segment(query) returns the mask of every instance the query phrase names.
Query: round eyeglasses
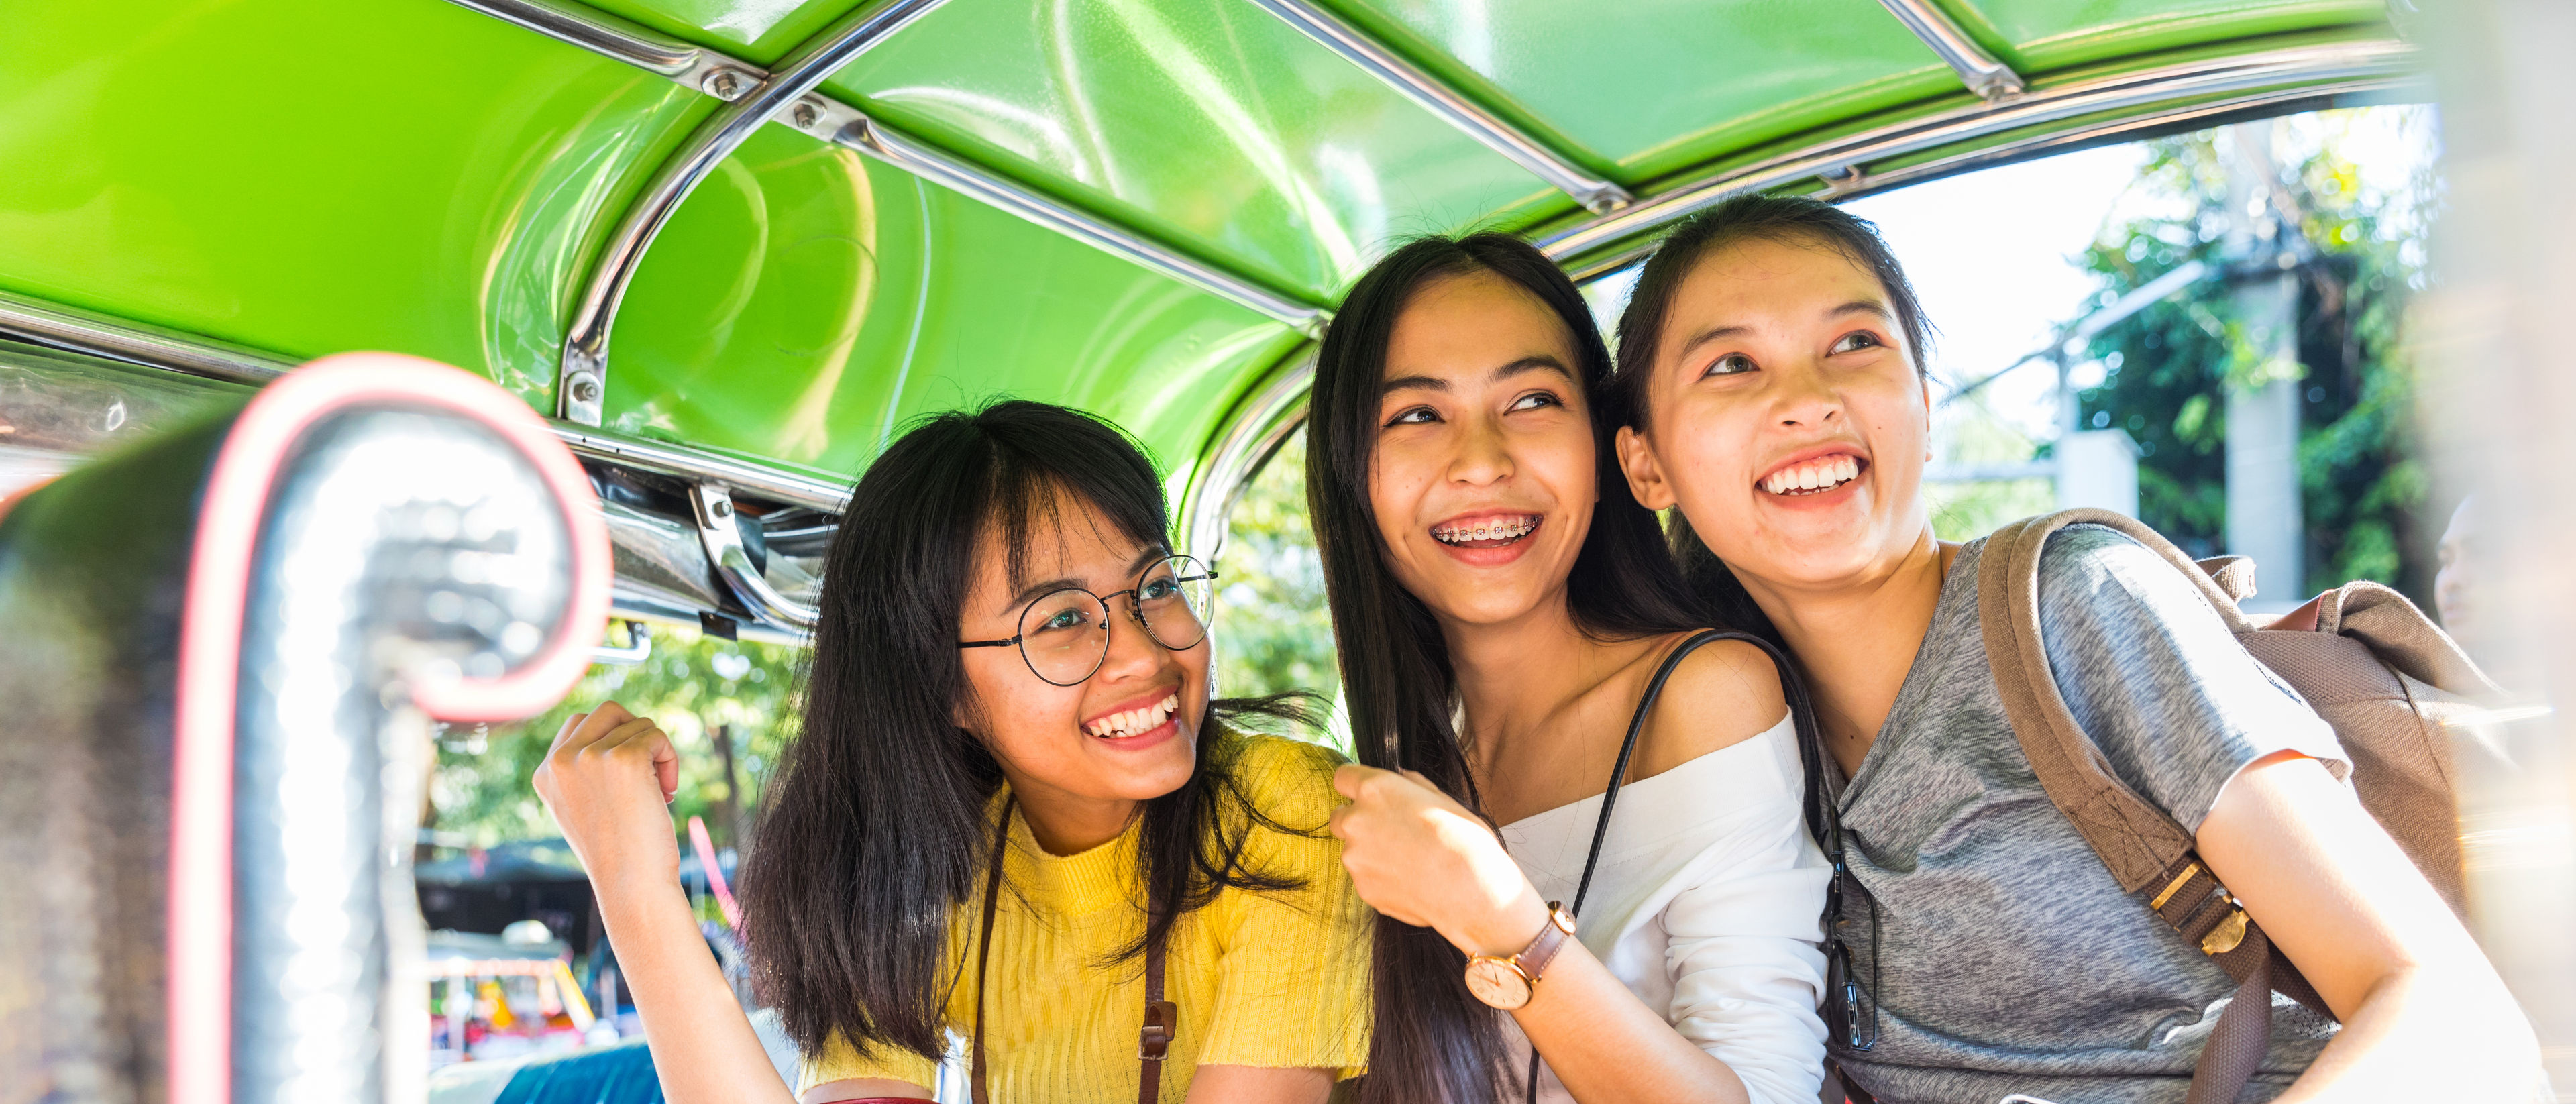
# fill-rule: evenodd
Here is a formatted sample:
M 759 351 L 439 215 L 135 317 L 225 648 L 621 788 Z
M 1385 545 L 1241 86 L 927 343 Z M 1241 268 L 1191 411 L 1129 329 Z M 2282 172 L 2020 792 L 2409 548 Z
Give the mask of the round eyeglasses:
M 1003 639 L 959 642 L 960 648 L 1017 646 L 1031 671 L 1050 684 L 1072 687 L 1089 679 L 1105 661 L 1110 638 L 1111 602 L 1123 596 L 1131 599 L 1131 614 L 1154 642 L 1173 652 L 1194 647 L 1206 637 L 1216 573 L 1194 557 L 1183 555 L 1158 560 L 1141 571 L 1135 586 L 1103 596 L 1079 587 L 1057 588 L 1030 602 L 1019 618 L 1017 635 Z

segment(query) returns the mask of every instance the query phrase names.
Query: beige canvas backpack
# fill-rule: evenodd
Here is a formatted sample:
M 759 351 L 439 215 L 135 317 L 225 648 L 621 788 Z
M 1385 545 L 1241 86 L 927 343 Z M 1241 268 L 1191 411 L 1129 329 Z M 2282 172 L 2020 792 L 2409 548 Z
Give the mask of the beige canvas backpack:
M 2232 1102 L 2257 1069 L 2270 1036 L 2271 992 L 2277 990 L 2330 1017 L 2332 1013 L 2196 855 L 2190 832 L 2115 776 L 2105 756 L 2078 726 L 2058 689 L 2041 643 L 2037 589 L 2041 552 L 2050 534 L 2072 524 L 2097 524 L 2120 531 L 2161 556 L 2192 581 L 2249 653 L 2298 692 L 2332 727 L 2351 763 L 2350 783 L 2367 807 L 2456 912 L 2463 910 L 2463 876 L 2448 726 L 2500 692 L 2455 643 L 2401 593 L 2373 581 L 2348 583 L 2275 620 L 2248 617 L 2236 604 L 2252 590 L 2253 564 L 2241 556 L 2194 561 L 2152 529 L 2128 517 L 2104 510 L 2071 510 L 2010 523 L 1987 539 L 1978 571 L 1979 612 L 1988 657 L 2015 733 L 2042 786 L 2123 886 L 2226 969 L 2241 985 L 2204 1046 L 2187 1104 Z

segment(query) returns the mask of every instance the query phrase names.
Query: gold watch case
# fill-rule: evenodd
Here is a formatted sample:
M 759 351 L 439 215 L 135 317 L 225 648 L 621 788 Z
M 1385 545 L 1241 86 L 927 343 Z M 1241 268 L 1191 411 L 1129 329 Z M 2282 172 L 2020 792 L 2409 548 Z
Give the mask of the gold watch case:
M 1465 983 L 1474 997 L 1488 1006 L 1507 1011 L 1525 1006 L 1533 995 L 1532 981 L 1514 960 L 1475 955 L 1469 961 L 1465 970 Z

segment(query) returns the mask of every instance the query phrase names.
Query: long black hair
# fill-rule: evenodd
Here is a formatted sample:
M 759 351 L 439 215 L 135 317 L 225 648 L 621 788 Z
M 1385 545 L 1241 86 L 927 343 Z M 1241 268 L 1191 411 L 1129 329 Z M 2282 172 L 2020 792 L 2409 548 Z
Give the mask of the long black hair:
M 1666 329 L 1674 296 L 1702 258 L 1726 245 L 1755 240 L 1819 246 L 1839 254 L 1878 280 L 1891 302 L 1918 376 L 1928 375 L 1927 346 L 1932 328 L 1906 275 L 1872 223 L 1831 204 L 1805 197 L 1754 193 L 1732 197 L 1683 222 L 1662 241 L 1642 269 L 1618 324 L 1618 366 L 1608 388 L 1626 424 L 1645 430 L 1654 356 Z M 1671 523 L 1671 544 L 1694 591 L 1721 620 L 1779 643 L 1785 642 L 1739 581 L 1676 510 Z
M 1017 589 L 1033 531 L 1073 522 L 1059 515 L 1065 498 L 1087 502 L 1116 531 L 1143 545 L 1165 545 L 1170 527 L 1161 482 L 1141 449 L 1112 425 L 1082 412 L 1024 400 L 931 416 L 898 439 L 860 478 L 828 554 L 819 618 L 804 684 L 802 730 L 786 747 L 743 873 L 743 932 L 760 994 L 780 1010 L 787 1034 L 808 1054 L 838 1036 L 864 1056 L 888 1047 L 937 1059 L 946 1053 L 942 1012 L 961 965 L 949 962 L 949 926 L 976 887 L 991 845 L 987 809 L 1003 775 L 984 743 L 954 722 L 970 693 L 956 639 L 982 532 L 998 530 Z M 1242 867 L 1242 836 L 1259 817 L 1230 774 L 1233 741 L 1218 739 L 1213 701 L 1199 728 L 1196 770 L 1181 788 L 1143 803 L 1139 858 L 1153 903 L 1131 956 L 1224 888 L 1279 891 L 1298 884 Z
M 1411 241 L 1378 263 L 1354 286 L 1322 339 L 1312 394 L 1307 465 L 1308 498 L 1332 614 L 1349 724 L 1359 760 L 1372 767 L 1415 770 L 1472 809 L 1482 809 L 1452 718 L 1457 683 L 1444 638 L 1429 608 L 1400 584 L 1388 566 L 1369 492 L 1388 345 L 1399 315 L 1419 289 L 1442 278 L 1486 271 L 1524 288 L 1557 315 L 1571 333 L 1580 383 L 1591 400 L 1598 500 L 1567 585 L 1573 619 L 1587 634 L 1611 640 L 1685 631 L 1704 623 L 1669 555 L 1654 516 L 1634 500 L 1616 460 L 1612 431 L 1627 420 L 1603 387 L 1611 361 L 1581 294 L 1557 266 L 1532 246 L 1507 234 L 1481 233 L 1459 238 L 1428 237 Z M 1460 978 L 1467 958 L 1435 931 L 1380 916 L 1373 963 L 1375 1023 L 1363 1101 L 1497 1100 L 1505 1056 L 1497 1015 L 1469 995 Z

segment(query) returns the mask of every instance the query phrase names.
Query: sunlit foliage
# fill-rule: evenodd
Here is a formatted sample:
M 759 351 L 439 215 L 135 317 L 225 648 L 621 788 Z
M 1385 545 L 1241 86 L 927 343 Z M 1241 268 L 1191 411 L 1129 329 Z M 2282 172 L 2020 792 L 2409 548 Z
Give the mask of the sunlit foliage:
M 1249 484 L 1231 517 L 1228 540 L 1217 565 L 1222 576 L 1216 624 L 1218 693 L 1229 696 L 1259 696 L 1304 689 L 1329 698 L 1338 690 L 1338 673 L 1320 563 L 1308 514 L 1304 483 L 1305 435 L 1301 430 L 1292 435 Z
M 2354 579 L 2387 581 L 2421 600 L 2429 597 L 2430 568 L 2426 478 L 2412 422 L 2416 369 L 2403 332 L 2406 304 L 2425 279 L 2421 237 L 2439 193 L 2428 174 L 2394 191 L 2369 187 L 2339 141 L 2351 121 L 2349 113 L 2327 112 L 2298 127 L 2283 126 L 2279 146 L 2299 274 L 2297 373 L 2303 396 L 2300 464 L 2310 589 Z M 2101 384 L 2080 393 L 2088 428 L 2124 427 L 2139 443 L 2141 518 L 2201 555 L 2221 549 L 2225 530 L 2226 386 L 2275 369 L 2251 348 L 2224 285 L 2205 281 L 2191 292 L 2166 298 L 2096 338 L 2089 352 L 2106 367 Z M 2225 254 L 2228 186 L 2212 131 L 2157 141 L 2137 187 L 2166 203 L 2107 232 L 2080 260 L 2100 278 L 2104 304 L 2194 258 L 2222 268 L 2238 260 Z
M 676 826 L 702 815 L 719 847 L 738 839 L 738 816 L 726 815 L 727 786 L 715 736 L 720 726 L 729 730 L 738 800 L 731 811 L 746 819 L 793 723 L 791 693 L 803 652 L 795 648 L 724 640 L 689 629 L 655 625 L 654 653 L 648 661 L 634 666 L 594 665 L 573 692 L 545 715 L 510 725 L 449 727 L 440 734 L 428 826 L 449 844 L 486 847 L 502 841 L 560 835 L 528 783 L 565 719 L 610 698 L 659 724 L 672 738 L 680 756 L 680 787 L 673 805 Z M 622 644 L 623 627 L 610 630 Z

